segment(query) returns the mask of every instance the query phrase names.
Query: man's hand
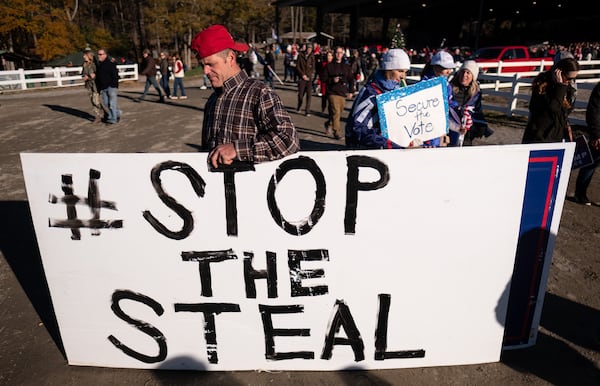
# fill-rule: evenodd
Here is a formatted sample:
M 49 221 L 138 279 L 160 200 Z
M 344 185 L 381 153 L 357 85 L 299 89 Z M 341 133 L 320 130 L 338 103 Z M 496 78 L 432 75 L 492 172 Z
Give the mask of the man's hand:
M 214 168 L 218 168 L 219 165 L 230 165 L 236 157 L 237 153 L 233 144 L 228 143 L 219 145 L 212 150 L 209 154 L 210 163 Z

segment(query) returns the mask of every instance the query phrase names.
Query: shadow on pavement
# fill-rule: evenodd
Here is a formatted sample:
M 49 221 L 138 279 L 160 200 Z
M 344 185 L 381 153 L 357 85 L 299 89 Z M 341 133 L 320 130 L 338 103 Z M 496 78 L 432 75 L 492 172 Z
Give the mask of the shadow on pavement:
M 37 241 L 33 227 L 28 203 L 24 201 L 2 201 L 0 205 L 0 217 L 4 219 L 0 226 L 0 248 L 13 272 L 47 330 L 64 357 L 66 357 L 60 334 L 43 268 Z
M 546 293 L 544 301 L 544 306 L 540 324 L 546 329 L 575 344 L 595 351 L 600 353 L 600 311 L 553 294 L 551 293 Z
M 190 109 L 202 112 L 204 112 L 204 107 L 199 107 L 185 103 L 178 102 L 178 100 L 165 99 L 164 103 L 160 102 L 158 95 L 152 94 L 147 94 L 147 97 L 143 101 L 139 102 L 138 98 L 144 93 L 140 92 L 124 91 L 126 92 L 119 92 L 118 98 L 128 99 L 133 102 L 136 102 L 141 104 L 148 103 L 152 103 L 169 105 L 174 107 L 178 107 Z M 186 100 L 189 101 L 189 99 Z
M 95 117 L 87 112 L 72 108 L 58 105 L 43 104 L 43 106 L 47 107 L 54 111 L 60 112 L 71 115 L 88 120 L 92 121 Z
M 502 352 L 501 362 L 524 374 L 532 374 L 554 385 L 576 385 L 580 386 L 600 384 L 600 370 L 588 359 L 584 357 L 566 343 L 539 331 L 536 345 L 530 348 L 506 351 Z
M 545 296 L 543 310 L 540 325 L 549 332 L 540 329 L 535 346 L 523 349 L 507 350 L 503 352 L 501 361 L 512 368 L 525 374 L 534 374 L 554 385 L 600 385 L 600 369 L 588 358 L 578 352 L 572 344 L 595 351 L 600 351 L 600 311 L 547 292 Z

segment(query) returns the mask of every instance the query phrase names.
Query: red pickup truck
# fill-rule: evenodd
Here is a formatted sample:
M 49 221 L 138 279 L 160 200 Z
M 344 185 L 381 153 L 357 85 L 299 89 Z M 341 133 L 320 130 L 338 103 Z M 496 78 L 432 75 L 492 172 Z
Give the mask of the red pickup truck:
M 545 60 L 544 70 L 548 70 L 553 63 L 553 58 L 549 57 L 532 57 L 529 49 L 525 46 L 494 46 L 481 48 L 474 52 L 470 59 L 474 60 L 480 64 L 497 64 L 501 60 L 503 64 L 508 63 L 538 61 Z M 527 66 L 508 66 L 504 67 L 499 71 L 502 73 L 527 72 L 540 71 L 540 66 L 525 65 Z M 496 67 L 483 67 L 481 72 L 494 73 L 498 72 Z

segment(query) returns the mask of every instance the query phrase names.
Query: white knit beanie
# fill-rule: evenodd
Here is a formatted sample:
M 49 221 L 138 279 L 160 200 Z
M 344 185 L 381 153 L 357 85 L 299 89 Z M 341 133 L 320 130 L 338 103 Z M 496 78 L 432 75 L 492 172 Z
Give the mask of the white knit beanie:
M 393 48 L 395 49 L 390 49 L 383 55 L 381 65 L 381 70 L 410 70 L 410 60 L 408 56 L 404 50 L 399 48 Z
M 465 69 L 469 71 L 473 76 L 473 81 L 477 81 L 477 79 L 479 72 L 479 68 L 476 62 L 472 60 L 466 60 L 462 65 L 459 71 Z

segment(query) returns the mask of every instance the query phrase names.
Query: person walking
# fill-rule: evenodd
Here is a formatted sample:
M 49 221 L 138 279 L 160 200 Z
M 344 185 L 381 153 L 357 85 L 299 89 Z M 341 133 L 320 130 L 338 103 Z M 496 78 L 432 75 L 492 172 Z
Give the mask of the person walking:
M 298 73 L 298 95 L 297 112 L 299 113 L 301 110 L 305 94 L 306 96 L 305 115 L 310 117 L 311 109 L 312 85 L 313 76 L 315 69 L 315 58 L 313 54 L 313 49 L 312 45 L 307 45 L 305 50 L 300 52 L 296 68 Z
M 339 46 L 335 50 L 335 57 L 333 61 L 327 64 L 323 72 L 323 76 L 322 80 L 326 83 L 329 106 L 329 119 L 325 124 L 327 134 L 337 139 L 342 138 L 341 118 L 345 105 L 346 99 L 351 99 L 354 92 L 354 86 L 353 88 L 354 79 L 351 68 L 344 60 L 344 48 Z
M 96 82 L 96 68 L 95 59 L 93 51 L 88 49 L 83 53 L 83 61 L 82 78 L 84 81 L 85 88 L 89 91 L 90 99 L 95 117 L 92 123 L 101 123 L 104 113 L 104 109 L 101 102 L 101 99 Z
M 108 51 L 102 48 L 97 51 L 98 59 L 98 64 L 96 72 L 96 84 L 101 96 L 103 104 L 108 111 L 105 122 L 109 124 L 114 124 L 121 120 L 121 112 L 118 108 L 117 104 L 118 88 L 119 76 L 117 67 L 115 62 L 108 58 Z
M 280 98 L 273 90 L 258 79 L 250 78 L 240 67 L 236 59 L 236 52 L 247 52 L 248 45 L 235 42 L 225 27 L 221 25 L 213 25 L 198 33 L 192 41 L 191 48 L 196 54 L 198 60 L 212 84 L 214 91 L 206 103 L 202 128 L 202 149 L 209 152 L 207 161 L 214 169 L 238 161 L 257 163 L 279 159 L 299 151 L 299 139 L 293 123 Z
M 538 143 L 572 141 L 572 135 L 568 121 L 568 116 L 573 108 L 574 95 L 576 91 L 571 84 L 577 77 L 579 70 L 579 63 L 574 58 L 566 58 L 557 62 L 547 71 L 539 73 L 533 80 L 529 108 L 529 117 L 521 143 Z
M 265 53 L 263 67 L 263 73 L 265 82 L 272 88 L 274 87 L 274 83 L 275 61 L 275 56 L 272 49 L 272 45 L 267 45 L 265 49 Z
M 172 99 L 187 99 L 184 86 L 183 81 L 185 74 L 184 67 L 179 55 L 175 54 L 173 57 L 173 67 L 174 81 L 173 94 L 169 97 Z M 179 88 L 181 91 L 181 96 L 179 97 L 177 96 Z
M 589 143 L 594 161 L 592 164 L 583 167 L 579 170 L 576 181 L 575 200 L 577 203 L 588 206 L 593 204 L 600 207 L 600 202 L 593 202 L 588 198 L 587 191 L 595 171 L 600 163 L 600 83 L 597 83 L 590 95 L 587 107 L 586 114 L 587 131 L 590 137 Z
M 164 104 L 165 100 L 164 95 L 156 79 L 156 75 L 157 71 L 156 66 L 154 59 L 150 54 L 150 50 L 144 48 L 143 54 L 142 71 L 139 73 L 146 76 L 146 81 L 143 93 L 139 98 L 135 99 L 136 102 L 140 102 L 144 100 L 149 90 L 150 86 L 153 86 L 159 95 L 159 101 Z
M 166 52 L 161 52 L 160 55 L 160 64 L 159 64 L 161 76 L 160 81 L 160 85 L 164 91 L 166 97 L 169 98 L 171 94 L 169 84 L 169 80 L 171 72 L 169 66 L 169 58 Z

